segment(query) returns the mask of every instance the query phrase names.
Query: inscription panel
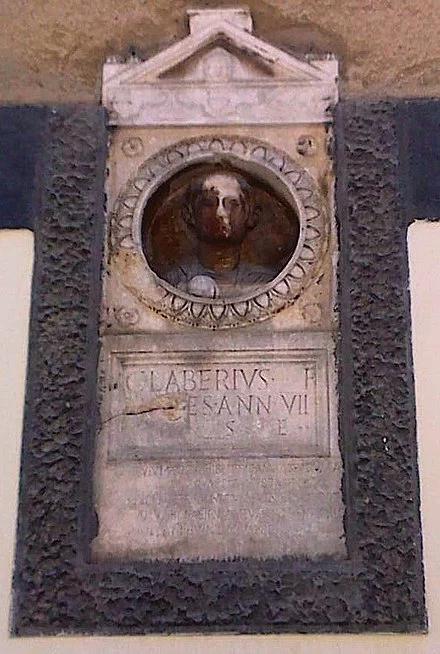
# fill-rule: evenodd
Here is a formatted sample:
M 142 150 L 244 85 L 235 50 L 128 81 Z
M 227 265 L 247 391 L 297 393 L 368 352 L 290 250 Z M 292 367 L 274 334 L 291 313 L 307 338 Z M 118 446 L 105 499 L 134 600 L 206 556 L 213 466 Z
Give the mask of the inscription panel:
M 160 355 L 142 352 L 110 352 L 111 379 L 104 398 L 102 416 L 102 430 L 108 434 L 108 461 L 158 458 L 217 457 L 325 457 L 330 456 L 327 351 L 323 349 L 266 352 L 188 352 Z

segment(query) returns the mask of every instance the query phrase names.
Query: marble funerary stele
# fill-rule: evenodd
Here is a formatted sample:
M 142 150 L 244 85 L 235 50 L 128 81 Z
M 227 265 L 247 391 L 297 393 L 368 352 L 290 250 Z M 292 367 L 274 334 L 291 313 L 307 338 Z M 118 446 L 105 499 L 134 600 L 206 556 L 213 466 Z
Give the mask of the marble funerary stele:
M 106 241 L 102 280 L 100 383 L 100 425 L 96 446 L 94 493 L 100 530 L 92 545 L 94 558 L 190 560 L 242 556 L 266 558 L 287 555 L 345 557 L 334 352 L 339 322 L 335 311 L 337 246 L 333 207 L 333 171 L 329 145 L 332 133 L 332 110 L 337 99 L 337 63 L 333 57 L 297 58 L 253 36 L 250 12 L 241 9 L 189 10 L 189 36 L 146 61 L 108 62 L 104 67 L 103 98 L 112 128 L 108 157 Z

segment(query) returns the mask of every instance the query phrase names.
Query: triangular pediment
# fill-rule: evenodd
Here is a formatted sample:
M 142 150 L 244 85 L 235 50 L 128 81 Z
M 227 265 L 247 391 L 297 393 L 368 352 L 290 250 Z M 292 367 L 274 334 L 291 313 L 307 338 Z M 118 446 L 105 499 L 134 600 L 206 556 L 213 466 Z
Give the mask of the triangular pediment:
M 329 79 L 328 72 L 307 62 L 302 61 L 252 35 L 248 32 L 223 20 L 186 37 L 179 42 L 146 61 L 128 66 L 123 70 L 118 70 L 114 76 L 107 78 L 106 82 L 127 85 L 149 84 L 167 80 L 189 82 L 197 80 L 207 82 L 261 79 L 282 79 L 305 83 L 318 83 Z
M 123 63 L 113 60 L 107 62 L 103 69 L 102 101 L 108 112 L 110 125 L 177 125 L 280 124 L 329 122 L 332 108 L 337 100 L 337 60 L 332 56 L 298 58 L 252 35 L 252 18 L 249 10 L 237 8 L 220 9 L 196 9 L 188 11 L 190 34 L 145 62 L 134 58 Z
M 186 82 L 190 83 L 197 82 L 217 83 L 232 81 L 259 80 L 263 78 L 272 78 L 274 74 L 270 67 L 255 59 L 242 53 L 226 42 L 220 39 L 205 48 L 198 51 L 183 61 L 161 74 L 160 79 L 165 80 Z

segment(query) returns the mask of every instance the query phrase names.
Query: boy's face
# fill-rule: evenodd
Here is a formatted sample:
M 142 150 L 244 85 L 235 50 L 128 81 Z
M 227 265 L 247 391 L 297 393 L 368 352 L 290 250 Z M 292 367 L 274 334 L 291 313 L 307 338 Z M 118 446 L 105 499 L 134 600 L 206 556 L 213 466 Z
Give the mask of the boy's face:
M 196 233 L 200 241 L 214 244 L 219 243 L 238 245 L 243 241 L 247 230 L 247 213 L 244 195 L 239 183 L 235 176 L 230 173 L 220 173 L 209 175 L 204 181 L 201 190 L 195 199 L 194 214 L 194 225 Z

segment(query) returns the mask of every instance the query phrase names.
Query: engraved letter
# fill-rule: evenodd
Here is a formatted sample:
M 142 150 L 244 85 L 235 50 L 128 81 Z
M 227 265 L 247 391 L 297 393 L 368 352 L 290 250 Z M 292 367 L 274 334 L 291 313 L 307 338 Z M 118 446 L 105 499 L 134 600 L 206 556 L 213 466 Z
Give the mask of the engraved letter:
M 195 372 L 191 369 L 184 369 L 183 372 L 183 390 L 186 391 L 191 391 L 195 390 L 196 386 L 196 383 L 194 379 Z
M 265 389 L 268 385 L 268 381 L 266 377 L 265 378 L 265 373 L 267 374 L 270 372 L 269 369 L 261 369 L 258 374 L 260 379 L 263 383 Z
M 240 369 L 241 374 L 243 378 L 247 389 L 251 389 L 251 387 L 256 376 L 258 372 L 258 368 L 255 368 L 252 373 L 252 374 L 249 381 L 247 377 L 246 376 L 246 372 L 242 369 Z
M 239 394 L 237 397 L 237 411 L 239 416 L 242 415 L 242 406 L 243 408 L 243 412 L 245 412 L 249 414 L 251 414 L 252 404 L 252 395 L 248 396 L 247 401 L 248 399 L 248 404 L 246 404 L 246 402 Z
M 211 381 L 210 377 L 211 369 L 200 369 L 199 372 L 200 387 L 200 391 L 206 391 L 211 390 L 210 387 L 210 381 Z
M 156 371 L 152 370 L 150 372 L 150 391 L 153 393 L 157 392 L 161 392 L 162 388 L 159 386 L 155 387 L 155 382 L 154 384 L 155 378 L 155 372 Z
M 270 394 L 267 398 L 267 404 L 264 403 L 262 399 L 258 396 L 256 396 L 257 406 L 257 413 L 259 416 L 260 412 L 260 407 L 262 407 L 266 412 L 268 414 L 270 413 L 271 405 L 271 398 Z
M 226 396 L 223 396 L 219 407 L 217 412 L 220 416 L 223 410 L 224 410 L 230 415 L 232 415 L 232 413 L 228 403 L 227 398 Z
M 278 419 L 278 435 L 282 436 L 286 436 L 287 435 L 286 428 L 286 419 Z
M 197 412 L 196 407 L 197 396 L 193 396 L 189 395 L 187 399 L 187 405 L 188 417 L 192 417 L 197 416 Z
M 291 415 L 296 400 L 298 396 L 297 394 L 294 394 L 290 403 L 290 405 L 288 402 L 285 395 L 281 393 L 281 398 L 284 403 L 285 406 L 288 411 L 289 415 Z
M 305 378 L 305 389 L 308 390 L 309 374 L 311 372 L 310 368 L 306 367 L 304 368 Z
M 165 388 L 165 392 L 180 392 L 180 388 L 176 378 L 175 371 L 171 370 L 166 387 Z
M 220 390 L 220 388 L 222 388 L 226 390 L 230 390 L 229 386 L 226 384 L 229 375 L 227 370 L 223 369 L 216 369 L 216 390 Z
M 209 399 L 210 400 L 212 396 L 204 396 L 203 399 L 203 416 L 206 416 L 213 412 L 214 407 L 210 403 Z
M 306 394 L 305 393 L 302 397 L 303 401 L 300 405 L 300 414 L 308 415 L 308 395 Z M 301 412 L 301 408 L 303 409 Z

